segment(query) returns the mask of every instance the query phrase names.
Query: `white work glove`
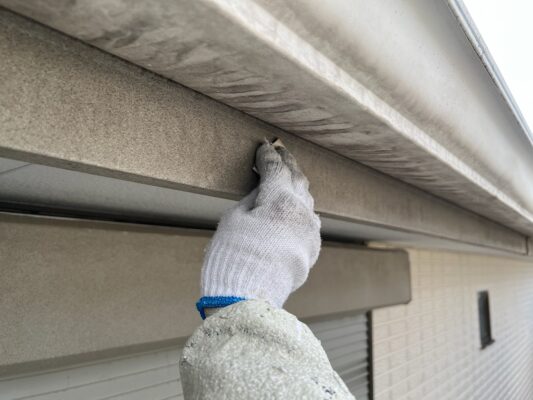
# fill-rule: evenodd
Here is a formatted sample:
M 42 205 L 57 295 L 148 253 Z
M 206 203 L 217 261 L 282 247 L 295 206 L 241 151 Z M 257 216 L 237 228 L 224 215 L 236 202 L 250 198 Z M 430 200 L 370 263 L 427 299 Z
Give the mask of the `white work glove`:
M 259 147 L 256 153 L 256 169 L 260 176 L 259 186 L 232 208 L 222 217 L 215 234 L 207 250 L 202 271 L 202 297 L 196 306 L 205 319 L 204 309 L 223 307 L 245 299 L 264 299 L 280 309 L 290 294 L 304 283 L 320 252 L 320 220 L 313 210 L 314 201 L 308 189 L 309 183 L 299 168 L 294 158 L 278 140 L 273 144 L 266 142 Z

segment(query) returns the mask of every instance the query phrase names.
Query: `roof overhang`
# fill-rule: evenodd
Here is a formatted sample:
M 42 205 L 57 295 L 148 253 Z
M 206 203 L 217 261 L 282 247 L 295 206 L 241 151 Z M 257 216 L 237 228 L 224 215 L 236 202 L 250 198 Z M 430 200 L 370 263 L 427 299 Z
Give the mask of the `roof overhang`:
M 456 17 L 446 3 L 439 1 L 391 2 L 298 0 L 290 2 L 279 0 L 161 0 L 152 2 L 113 0 L 66 2 L 0 0 L 2 5 L 178 82 L 308 140 L 442 197 L 526 234 L 533 233 L 533 185 L 523 184 L 533 181 L 533 151 L 524 129 L 462 29 Z

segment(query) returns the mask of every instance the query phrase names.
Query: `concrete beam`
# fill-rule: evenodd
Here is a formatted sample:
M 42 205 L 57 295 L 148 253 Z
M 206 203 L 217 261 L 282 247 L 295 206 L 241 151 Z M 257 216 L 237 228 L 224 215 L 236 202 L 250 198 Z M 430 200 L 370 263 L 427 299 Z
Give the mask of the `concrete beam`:
M 5 10 L 0 10 L 0 17 L 0 125 L 0 156 L 32 163 L 36 163 L 175 189 L 232 199 L 237 199 L 251 189 L 257 180 L 251 169 L 255 148 L 265 138 L 281 137 L 297 158 L 310 181 L 318 212 L 330 218 L 431 236 L 519 254 L 526 254 L 526 241 L 524 236 L 510 229 L 324 149 L 158 76 Z
M 136 225 L 0 214 L 0 316 L 0 374 L 12 374 L 35 368 L 51 367 L 98 357 L 115 355 L 134 349 L 139 350 L 181 342 L 202 322 L 194 306 L 199 296 L 200 272 L 205 248 L 212 232 Z M 376 250 L 325 243 L 319 260 L 311 272 L 308 282 L 293 295 L 287 305 L 289 311 L 300 317 L 308 318 L 357 311 L 410 301 L 409 261 L 406 252 Z

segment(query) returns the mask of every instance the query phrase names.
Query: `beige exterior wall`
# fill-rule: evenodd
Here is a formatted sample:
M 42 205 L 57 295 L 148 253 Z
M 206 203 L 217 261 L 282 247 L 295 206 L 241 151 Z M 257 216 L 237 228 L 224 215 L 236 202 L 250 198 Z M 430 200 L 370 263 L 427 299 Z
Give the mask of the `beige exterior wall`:
M 0 376 L 43 369 L 168 346 L 183 342 L 202 321 L 194 305 L 200 296 L 200 273 L 204 252 L 212 232 L 186 229 L 94 221 L 0 214 Z M 387 305 L 405 303 L 410 300 L 410 286 L 408 256 L 404 251 L 385 251 L 343 244 L 323 242 L 321 254 L 305 285 L 292 296 L 285 308 L 300 318 L 315 318 L 332 314 L 349 313 Z
M 533 261 L 459 253 L 410 250 L 412 274 L 412 302 L 406 305 L 383 308 L 373 312 L 374 367 L 374 391 L 376 400 L 465 399 L 525 400 L 533 399 Z M 479 328 L 477 309 L 477 294 L 478 290 L 489 290 L 494 343 L 484 350 L 480 350 Z

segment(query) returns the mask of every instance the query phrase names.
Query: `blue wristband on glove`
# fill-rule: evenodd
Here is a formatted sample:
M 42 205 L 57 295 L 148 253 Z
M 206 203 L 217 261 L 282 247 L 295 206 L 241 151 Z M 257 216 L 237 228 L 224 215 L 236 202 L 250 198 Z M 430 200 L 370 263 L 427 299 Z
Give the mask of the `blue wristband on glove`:
M 195 304 L 203 320 L 205 320 L 206 316 L 205 311 L 206 308 L 218 308 L 225 307 L 230 305 L 241 301 L 246 300 L 245 298 L 232 296 L 207 296 L 199 299 L 199 301 Z

